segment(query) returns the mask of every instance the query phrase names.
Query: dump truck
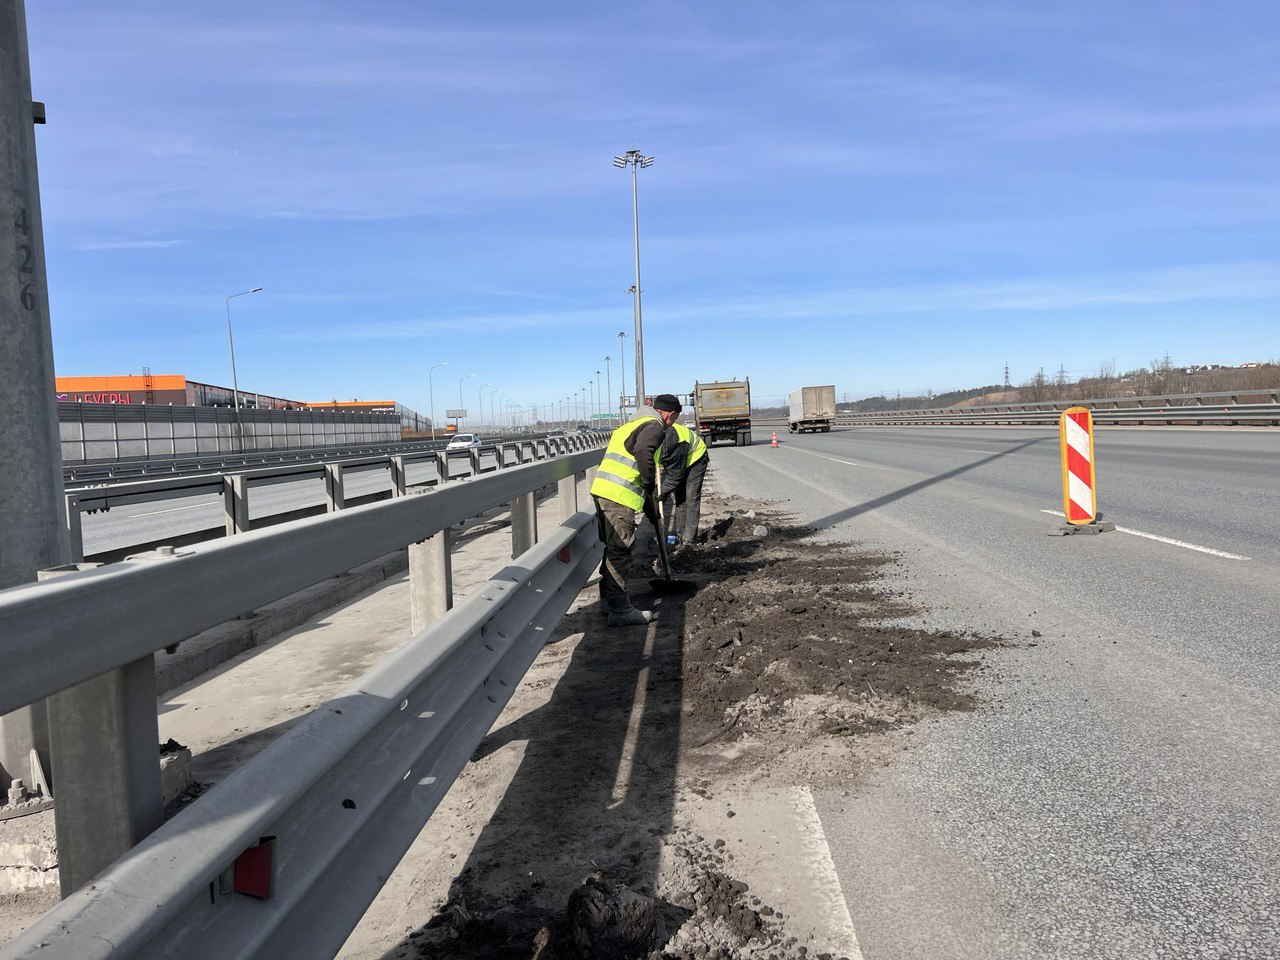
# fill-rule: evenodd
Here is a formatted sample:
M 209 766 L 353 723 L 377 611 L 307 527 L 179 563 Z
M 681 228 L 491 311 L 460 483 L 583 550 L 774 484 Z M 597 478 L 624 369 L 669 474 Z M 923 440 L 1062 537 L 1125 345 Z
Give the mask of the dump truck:
M 751 445 L 750 387 L 749 378 L 741 381 L 694 383 L 693 396 L 696 430 L 709 446 L 719 439 L 733 440 L 736 446 Z
M 790 393 L 788 427 L 790 432 L 829 432 L 836 416 L 835 385 L 822 386 L 804 386 Z

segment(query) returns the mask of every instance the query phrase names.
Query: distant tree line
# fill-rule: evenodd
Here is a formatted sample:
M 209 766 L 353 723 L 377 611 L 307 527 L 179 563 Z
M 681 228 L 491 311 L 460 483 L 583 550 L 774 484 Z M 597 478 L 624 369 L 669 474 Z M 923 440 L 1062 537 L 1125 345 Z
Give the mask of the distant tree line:
M 854 401 L 837 401 L 838 413 L 868 413 L 950 407 L 959 404 L 1053 402 L 1191 393 L 1268 391 L 1280 387 L 1280 361 L 1273 360 L 1237 367 L 1215 365 L 1177 365 L 1167 353 L 1147 366 L 1119 372 L 1114 361 L 1102 361 L 1096 373 L 1073 379 L 1060 367 L 1051 377 L 1041 368 L 1036 374 L 1015 386 L 989 385 L 940 393 L 877 395 Z M 788 416 L 788 408 L 784 406 L 755 406 L 753 413 L 760 418 Z

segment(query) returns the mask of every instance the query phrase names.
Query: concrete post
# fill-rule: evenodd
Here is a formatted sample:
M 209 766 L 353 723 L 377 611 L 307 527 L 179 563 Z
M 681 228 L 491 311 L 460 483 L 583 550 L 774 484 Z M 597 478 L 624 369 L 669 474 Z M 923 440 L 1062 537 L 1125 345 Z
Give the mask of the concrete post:
M 55 825 L 61 895 L 69 896 L 161 825 L 163 813 L 154 657 L 147 656 L 47 698 L 48 720 L 53 733 L 52 778 L 56 790 Z M 76 563 L 40 572 L 41 580 L 76 571 Z
M 436 455 L 437 484 L 442 484 L 448 482 L 450 478 L 449 459 L 446 452 L 440 451 Z
M 43 122 L 43 106 L 32 103 L 24 2 L 0 4 L 0 218 L 0 328 L 0 462 L 5 464 L 4 496 L 0 496 L 0 589 L 37 580 L 37 571 L 68 562 L 69 550 L 63 502 L 63 479 L 33 122 Z M 0 799 L 4 798 L 14 777 L 30 781 L 30 756 L 33 748 L 47 771 L 50 757 L 44 703 L 39 702 L 0 718 Z
M 571 475 L 558 481 L 557 492 L 560 504 L 561 521 L 567 520 L 578 511 L 578 475 Z
M 229 536 L 248 531 L 250 526 L 247 477 L 242 474 L 230 474 L 223 477 L 225 523 L 225 534 Z
M 510 503 L 512 538 L 512 559 L 518 557 L 537 543 L 536 490 L 516 498 Z
M 451 609 L 453 601 L 451 559 L 451 532 L 447 529 L 426 540 L 408 545 L 411 627 L 412 633 L 416 635 Z

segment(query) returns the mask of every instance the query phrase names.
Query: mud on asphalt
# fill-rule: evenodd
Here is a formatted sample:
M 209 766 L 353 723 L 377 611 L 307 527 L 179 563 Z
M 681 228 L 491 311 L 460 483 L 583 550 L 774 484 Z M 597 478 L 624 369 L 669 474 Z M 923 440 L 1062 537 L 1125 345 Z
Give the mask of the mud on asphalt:
M 925 620 L 921 602 L 889 585 L 894 558 L 819 539 L 770 504 L 706 495 L 702 512 L 706 542 L 687 548 L 672 561 L 676 575 L 698 585 L 689 596 L 647 596 L 648 560 L 636 559 L 633 586 L 637 603 L 660 611 L 651 627 L 609 631 L 595 603 L 571 613 L 543 655 L 560 673 L 540 677 L 537 663 L 524 682 L 546 702 L 491 734 L 468 767 L 478 807 L 503 747 L 527 740 L 513 778 L 494 795 L 492 816 L 459 820 L 454 837 L 470 847 L 464 862 L 452 862 L 449 887 L 385 958 L 629 959 L 634 958 L 838 958 L 806 941 L 789 918 L 736 877 L 744 855 L 681 814 L 689 803 L 786 784 L 848 787 L 911 742 L 911 725 L 924 718 L 978 706 L 965 675 L 984 667 L 973 652 L 1003 643 L 997 638 L 900 626 Z

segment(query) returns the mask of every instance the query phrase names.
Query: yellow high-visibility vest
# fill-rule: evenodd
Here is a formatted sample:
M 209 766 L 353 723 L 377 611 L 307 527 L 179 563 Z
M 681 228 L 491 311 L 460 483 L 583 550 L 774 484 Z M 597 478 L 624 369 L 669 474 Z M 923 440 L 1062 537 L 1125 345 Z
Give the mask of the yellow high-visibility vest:
M 643 416 L 621 426 L 613 431 L 605 453 L 590 488 L 590 494 L 627 506 L 639 513 L 644 507 L 644 490 L 636 458 L 626 450 L 625 443 L 633 434 L 648 422 L 662 422 L 659 418 L 652 416 Z
M 685 466 L 691 466 L 707 454 L 706 442 L 696 433 L 679 422 L 671 425 L 681 441 L 689 444 L 689 452 Z

